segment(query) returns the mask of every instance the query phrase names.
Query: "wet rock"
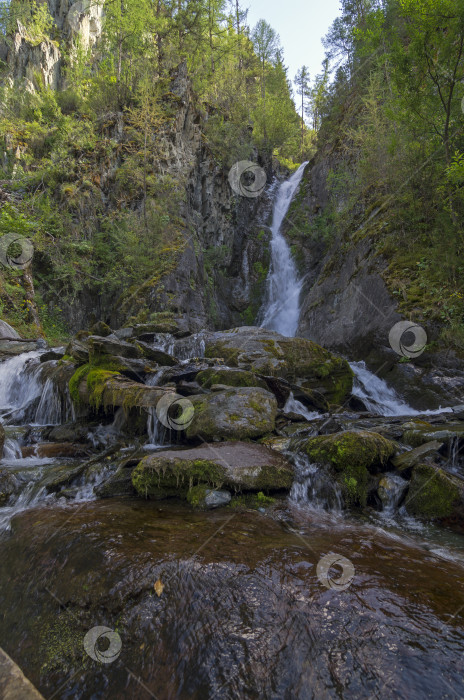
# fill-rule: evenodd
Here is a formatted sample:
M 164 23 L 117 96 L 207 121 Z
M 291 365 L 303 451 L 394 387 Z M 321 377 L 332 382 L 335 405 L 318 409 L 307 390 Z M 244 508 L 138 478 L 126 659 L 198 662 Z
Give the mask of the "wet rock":
M 132 469 L 126 466 L 121 466 L 106 480 L 101 484 L 95 488 L 95 493 L 98 497 L 103 498 L 120 497 L 118 498 L 132 497 L 137 494 L 132 484 Z
M 125 327 L 127 328 L 123 328 L 113 331 L 114 335 L 120 340 L 126 340 L 129 338 L 133 337 L 134 333 L 134 329 L 131 327 Z
M 95 336 L 90 336 L 87 341 L 90 353 L 90 359 L 94 361 L 102 355 L 108 355 L 119 356 L 125 358 L 139 359 L 143 357 L 143 352 L 138 349 L 136 345 L 115 338 Z
M 66 348 L 65 354 L 70 357 L 72 357 L 78 363 L 87 363 L 89 360 L 89 349 L 87 343 L 83 341 L 73 337 Z
M 20 484 L 17 478 L 11 472 L 9 469 L 0 469 L 0 506 L 7 504 L 11 496 L 19 492 L 20 488 Z
M 413 470 L 408 493 L 405 500 L 406 509 L 413 516 L 426 519 L 443 521 L 464 528 L 464 479 L 441 469 L 434 465 L 424 464 L 415 465 Z
M 386 474 L 380 479 L 377 491 L 378 496 L 382 504 L 384 510 L 389 510 L 394 511 L 396 507 L 400 504 L 405 492 L 408 487 L 408 482 L 400 476 L 393 474 Z
M 191 487 L 187 494 L 187 501 L 194 507 L 202 509 L 213 509 L 226 506 L 230 503 L 232 497 L 230 491 L 215 489 L 209 489 L 202 485 Z
M 319 428 L 319 434 L 324 435 L 328 435 L 340 432 L 342 429 L 341 425 L 337 422 L 334 418 L 330 417 L 321 424 Z
M 437 456 L 438 451 L 443 447 L 444 443 L 437 441 L 431 441 L 409 451 L 407 451 L 391 459 L 393 465 L 399 473 L 405 476 L 410 474 L 412 467 L 422 462 L 428 457 L 433 457 Z
M 3 425 L 0 422 L 0 459 L 3 452 L 3 450 L 5 439 L 5 433 Z
M 291 438 L 289 437 L 268 436 L 260 440 L 260 444 L 265 446 L 280 453 L 285 453 L 289 449 Z
M 251 372 L 245 370 L 233 369 L 219 366 L 210 368 L 202 371 L 197 374 L 196 381 L 204 388 L 210 388 L 214 385 L 225 385 L 231 387 L 258 387 L 268 390 L 268 384 Z
M 72 457 L 87 455 L 89 454 L 90 445 L 77 444 L 73 443 L 58 443 L 53 442 L 49 443 L 44 443 L 35 445 L 31 445 L 22 447 L 22 456 L 25 458 L 33 456 L 41 458 Z
M 232 389 L 207 395 L 193 396 L 189 397 L 194 409 L 193 420 L 186 430 L 187 438 L 199 438 L 203 440 L 257 438 L 274 430 L 277 410 L 277 401 L 271 393 L 261 388 L 247 387 Z
M 33 351 L 37 349 L 36 342 L 35 340 L 30 341 L 16 340 L 12 340 L 0 339 L 0 359 L 3 355 L 5 358 Z
M 89 427 L 88 423 L 74 422 L 76 423 L 69 423 L 54 427 L 47 433 L 47 439 L 54 442 L 69 443 L 84 442 L 88 440 Z
M 43 353 L 40 357 L 40 362 L 43 363 L 50 361 L 55 361 L 59 360 L 64 356 L 64 352 L 59 352 L 55 350 L 50 350 L 50 351 Z
M 143 356 L 152 361 L 156 362 L 160 365 L 167 366 L 173 366 L 178 364 L 178 360 L 168 353 L 162 350 L 153 348 L 149 345 L 139 340 L 136 345 L 139 350 Z
M 231 366 L 266 375 L 276 375 L 297 384 L 304 389 L 319 391 L 330 403 L 343 403 L 352 389 L 353 373 L 346 360 L 339 358 L 311 341 L 303 338 L 288 338 L 272 331 L 253 327 L 245 327 L 212 334 L 205 339 L 205 356 L 223 358 L 225 363 Z
M 329 466 L 333 469 L 335 477 L 342 489 L 346 505 L 358 505 L 365 506 L 367 501 L 369 473 L 374 474 L 385 469 L 390 458 L 397 451 L 394 443 L 378 434 L 367 431 L 346 431 L 331 435 L 313 437 L 298 443 L 298 449 L 306 453 L 312 462 Z
M 221 443 L 205 444 L 196 448 L 184 450 L 164 450 L 147 456 L 141 461 L 132 474 L 132 482 L 139 495 L 153 497 L 158 499 L 174 496 L 186 498 L 189 490 L 194 486 L 201 485 L 211 488 L 229 487 L 236 491 L 270 491 L 289 490 L 293 480 L 293 469 L 289 462 L 276 452 L 260 445 L 235 441 Z
M 414 423 L 409 423 L 402 427 L 408 428 L 404 431 L 403 437 L 403 441 L 407 444 L 413 447 L 417 447 L 431 441 L 439 441 L 444 443 L 449 446 L 451 442 L 458 439 L 463 441 L 464 437 L 464 424 L 460 423 L 454 423 L 442 425 L 437 425 Z

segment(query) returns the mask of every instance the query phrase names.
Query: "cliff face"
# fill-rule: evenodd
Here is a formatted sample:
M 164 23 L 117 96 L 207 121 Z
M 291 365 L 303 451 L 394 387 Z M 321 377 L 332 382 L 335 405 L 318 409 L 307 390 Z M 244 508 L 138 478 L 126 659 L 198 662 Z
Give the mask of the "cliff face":
M 193 93 L 185 65 L 181 64 L 171 75 L 171 81 L 163 99 L 173 117 L 159 132 L 153 132 L 149 138 L 158 144 L 157 155 L 152 165 L 155 177 L 168 177 L 180 194 L 177 215 L 177 249 L 170 252 L 172 263 L 163 266 L 154 261 L 153 275 L 116 298 L 106 297 L 105 290 L 97 292 L 90 281 L 70 302 L 63 299 L 59 306 L 71 331 L 88 326 L 94 317 L 101 318 L 116 326 L 123 325 L 128 318 L 149 316 L 152 312 L 167 311 L 182 319 L 186 330 L 195 331 L 205 327 L 222 328 L 253 323 L 262 302 L 269 263 L 269 232 L 261 224 L 267 220 L 272 203 L 265 192 L 258 198 L 248 198 L 234 194 L 228 181 L 228 169 L 217 162 L 207 144 L 205 133 L 209 115 L 208 105 L 200 104 Z M 8 68 L 4 82 L 34 92 L 39 77 L 45 87 L 58 91 L 66 88 L 62 57 L 63 47 L 69 49 L 70 39 L 79 33 L 83 47 L 93 47 L 101 36 L 102 9 L 82 1 L 70 3 L 65 0 L 50 0 L 49 9 L 57 28 L 60 44 L 50 40 L 32 41 L 24 27 L 19 23 L 12 39 L 1 51 Z M 118 188 L 118 174 L 125 168 L 127 144 L 130 138 L 126 114 L 116 112 L 108 115 L 100 131 L 111 149 L 101 159 L 96 152 L 92 163 L 91 196 L 79 201 L 78 226 L 81 220 L 90 238 L 99 227 L 101 212 L 106 216 L 121 210 Z M 11 148 L 4 158 L 22 165 L 21 150 Z M 135 210 L 140 209 L 140 201 L 126 199 L 122 207 Z M 270 162 L 263 162 L 270 183 L 272 166 Z M 34 265 L 41 274 L 41 257 L 37 256 Z M 260 161 L 256 151 L 252 160 Z

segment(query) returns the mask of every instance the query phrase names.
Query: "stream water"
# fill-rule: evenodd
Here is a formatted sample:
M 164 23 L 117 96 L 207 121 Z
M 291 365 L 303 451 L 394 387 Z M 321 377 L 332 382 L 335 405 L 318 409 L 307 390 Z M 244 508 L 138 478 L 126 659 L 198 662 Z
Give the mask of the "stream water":
M 448 699 L 464 697 L 464 536 L 415 521 L 401 508 L 402 479 L 393 482 L 390 500 L 383 511 L 349 516 L 342 508 L 341 494 L 308 459 L 294 454 L 295 480 L 290 495 L 259 511 L 238 512 L 228 509 L 200 513 L 177 501 L 154 502 L 120 497 L 97 499 L 99 485 L 117 468 L 109 455 L 82 475 L 79 470 L 84 457 L 42 454 L 35 446 L 47 441 L 51 429 L 74 418 L 67 394 L 58 398 L 50 362 L 40 363 L 41 350 L 0 362 L 0 418 L 7 431 L 0 472 L 21 482 L 16 501 L 0 508 L 0 643 L 47 698 L 123 699 L 296 698 L 367 698 Z M 301 284 L 280 227 L 303 174 L 304 165 L 277 191 L 273 219 L 272 266 L 263 325 L 290 337 L 297 330 Z M 353 363 L 356 395 L 379 421 L 420 415 L 361 363 Z M 159 333 L 152 346 L 175 355 L 186 366 L 189 357 L 203 357 L 205 344 L 201 333 L 183 340 Z M 87 439 L 95 450 L 106 450 L 119 440 L 124 424 L 124 412 L 120 409 L 108 423 L 88 426 Z M 152 410 L 148 413 L 146 445 L 125 444 L 124 455 L 156 449 L 173 439 Z M 118 653 L 107 664 L 105 639 L 94 643 L 101 660 L 96 660 L 84 649 L 83 638 L 96 626 L 106 626 L 116 636 Z M 311 425 L 322 416 L 306 408 L 290 394 L 284 410 L 299 415 Z M 65 471 L 77 475 L 70 487 L 50 488 Z M 163 380 L 162 369 L 148 380 L 154 386 Z M 320 568 L 329 555 L 334 563 Z M 154 588 L 159 580 L 165 589 Z

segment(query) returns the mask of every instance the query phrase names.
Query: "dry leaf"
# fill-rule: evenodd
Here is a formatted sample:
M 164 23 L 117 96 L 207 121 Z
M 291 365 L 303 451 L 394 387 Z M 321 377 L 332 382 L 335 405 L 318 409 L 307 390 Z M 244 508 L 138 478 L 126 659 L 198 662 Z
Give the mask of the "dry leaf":
M 160 597 L 164 589 L 164 585 L 161 581 L 161 579 L 159 579 L 155 582 L 154 587 L 154 589 L 159 598 Z

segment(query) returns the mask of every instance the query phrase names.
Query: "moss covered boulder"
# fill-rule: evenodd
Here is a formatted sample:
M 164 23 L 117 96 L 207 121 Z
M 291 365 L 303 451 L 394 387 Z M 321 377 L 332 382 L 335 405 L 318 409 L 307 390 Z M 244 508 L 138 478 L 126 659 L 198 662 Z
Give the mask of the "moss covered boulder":
M 443 521 L 447 521 L 451 524 L 459 525 L 462 530 L 464 526 L 464 480 L 456 475 L 444 471 L 435 465 L 425 464 L 419 464 L 414 467 L 407 496 L 405 502 L 406 509 L 413 516 L 425 519 Z
M 224 385 L 234 387 L 258 387 L 268 390 L 266 382 L 247 370 L 234 369 L 222 367 L 212 367 L 198 373 L 196 380 L 203 388 L 210 388 L 214 385 Z
M 277 402 L 272 393 L 260 388 L 245 387 L 235 388 L 225 391 L 219 391 L 209 395 L 194 395 L 189 397 L 194 409 L 192 421 L 185 431 L 188 438 L 198 438 L 202 440 L 217 440 L 257 438 L 273 431 L 275 426 L 275 419 L 277 411 Z
M 280 377 L 296 383 L 309 390 L 319 391 L 331 403 L 342 404 L 347 398 L 352 390 L 353 374 L 348 362 L 309 340 L 302 338 L 288 338 L 269 330 L 252 327 L 244 327 L 211 334 L 205 340 L 205 356 L 212 358 L 222 358 L 227 365 L 251 371 L 255 373 Z
M 300 444 L 300 449 L 307 454 L 311 462 L 328 466 L 333 469 L 335 478 L 341 486 L 346 505 L 366 505 L 370 475 L 383 470 L 396 450 L 395 443 L 374 432 L 364 431 L 345 431 L 340 433 L 314 437 L 307 440 Z
M 244 491 L 269 492 L 290 490 L 293 480 L 293 470 L 291 464 L 281 455 L 261 445 L 236 441 L 214 444 L 205 444 L 199 447 L 185 450 L 164 450 L 145 457 L 132 472 L 132 484 L 139 495 L 159 499 L 176 496 L 194 501 L 199 489 L 192 491 L 195 487 L 202 486 L 211 489 L 227 487 L 235 491 Z

